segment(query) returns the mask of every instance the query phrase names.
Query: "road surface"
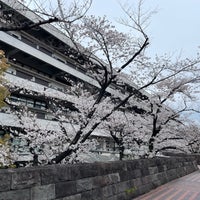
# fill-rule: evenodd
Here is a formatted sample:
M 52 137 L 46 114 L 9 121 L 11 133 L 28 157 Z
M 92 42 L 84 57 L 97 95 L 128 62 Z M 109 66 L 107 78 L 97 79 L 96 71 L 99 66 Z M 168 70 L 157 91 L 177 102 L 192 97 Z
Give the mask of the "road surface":
M 143 195 L 133 199 L 136 200 L 200 200 L 200 169 L 199 171 L 193 172 L 193 173 L 180 178 L 172 181 L 155 189 L 148 193 L 144 195 Z

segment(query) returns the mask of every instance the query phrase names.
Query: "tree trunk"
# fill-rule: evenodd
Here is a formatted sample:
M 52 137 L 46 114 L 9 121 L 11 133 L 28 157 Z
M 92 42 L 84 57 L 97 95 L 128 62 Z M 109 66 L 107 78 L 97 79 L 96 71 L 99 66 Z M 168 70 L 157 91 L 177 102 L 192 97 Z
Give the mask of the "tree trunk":
M 125 146 L 121 145 L 119 147 L 119 160 L 123 160 L 124 156 L 124 147 Z
M 53 159 L 51 161 L 52 164 L 56 163 L 56 164 L 60 163 L 63 159 L 71 155 L 73 151 L 72 149 L 68 148 L 67 150 L 61 153 Z
M 151 152 L 152 153 L 154 149 L 154 143 L 155 139 L 154 138 L 150 138 L 148 146 L 149 150 L 149 152 Z

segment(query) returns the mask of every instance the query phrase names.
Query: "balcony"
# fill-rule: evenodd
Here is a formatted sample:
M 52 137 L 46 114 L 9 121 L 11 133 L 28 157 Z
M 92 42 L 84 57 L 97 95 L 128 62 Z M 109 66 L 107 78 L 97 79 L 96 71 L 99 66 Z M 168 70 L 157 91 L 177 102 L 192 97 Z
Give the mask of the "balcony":
M 63 92 L 57 90 L 40 84 L 33 82 L 33 81 L 22 78 L 19 77 L 13 74 L 6 73 L 5 76 L 6 80 L 8 80 L 9 84 L 21 88 L 27 89 L 27 90 L 35 92 L 41 95 L 47 96 L 53 98 L 55 98 L 68 101 L 70 102 L 74 102 L 74 99 L 77 97 L 67 94 L 67 95 Z
M 27 44 L 24 42 L 19 39 L 21 38 L 17 38 L 7 33 L 1 32 L 0 35 L 0 41 L 9 45 L 15 48 L 17 47 L 18 49 L 24 52 L 28 52 L 29 55 L 40 60 L 44 62 L 50 66 L 52 66 L 77 78 L 94 86 L 98 88 L 100 88 L 100 86 L 98 82 L 94 79 L 91 77 L 87 75 L 82 71 L 78 71 L 75 65 L 73 68 L 71 64 L 65 63 L 62 62 L 57 59 L 52 57 L 52 54 L 51 56 L 41 51 L 37 48 L 32 45 Z M 118 96 L 122 96 L 122 93 L 116 90 L 117 89 L 107 88 L 107 92 Z M 32 62 L 31 60 L 30 58 L 30 62 Z

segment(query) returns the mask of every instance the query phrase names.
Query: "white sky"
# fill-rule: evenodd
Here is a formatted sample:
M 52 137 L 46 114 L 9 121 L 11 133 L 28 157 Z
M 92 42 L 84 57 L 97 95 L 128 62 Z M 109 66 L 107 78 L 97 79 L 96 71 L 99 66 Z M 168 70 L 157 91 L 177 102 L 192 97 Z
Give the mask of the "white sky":
M 151 44 L 148 50 L 148 55 L 162 54 L 166 53 L 171 55 L 174 54 L 178 56 L 181 52 L 182 58 L 195 56 L 196 52 L 199 50 L 197 46 L 200 46 L 200 0 L 146 0 L 144 3 L 145 9 L 150 10 L 156 9 L 159 12 L 153 16 L 148 27 L 147 32 L 150 38 L 150 42 Z M 114 21 L 119 17 L 123 15 L 120 7 L 118 4 L 118 0 L 93 0 L 93 4 L 91 9 L 90 14 L 102 15 L 106 15 L 110 19 Z M 121 2 L 127 2 L 131 4 L 137 0 L 121 0 Z
M 161 55 L 165 53 L 176 56 L 181 56 L 181 58 L 190 57 L 188 58 L 195 57 L 197 52 L 200 51 L 198 47 L 200 44 L 200 0 L 145 0 L 144 2 L 145 10 L 157 10 L 157 14 L 153 15 L 148 28 L 147 33 L 150 38 L 150 45 L 146 52 L 150 56 Z M 106 15 L 110 20 L 114 21 L 121 16 L 124 16 L 118 3 L 119 0 L 93 0 L 93 4 L 89 13 L 92 14 L 101 16 Z M 198 114 L 190 115 L 190 118 L 195 120 L 198 124 L 200 117 Z M 131 5 L 138 0 L 120 0 L 124 3 L 127 2 Z M 196 105 L 199 105 L 198 100 Z

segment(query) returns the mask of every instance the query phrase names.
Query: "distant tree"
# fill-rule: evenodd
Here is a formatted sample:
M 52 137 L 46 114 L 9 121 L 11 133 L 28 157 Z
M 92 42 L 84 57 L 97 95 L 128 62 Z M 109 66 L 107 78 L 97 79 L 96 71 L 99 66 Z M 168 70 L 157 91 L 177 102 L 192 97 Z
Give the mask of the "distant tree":
M 190 122 L 184 125 L 186 126 L 182 126 L 181 129 L 179 129 L 181 135 L 182 135 L 184 143 L 185 143 L 185 151 L 188 153 L 200 153 L 200 129 L 199 125 L 191 121 L 188 121 Z
M 154 154 L 162 150 L 179 148 L 180 150 L 181 147 L 176 147 L 176 141 L 182 138 L 178 132 L 178 127 L 181 127 L 184 121 L 182 117 L 184 113 L 190 112 L 194 112 L 199 113 L 199 110 L 194 108 L 193 103 L 197 97 L 197 93 L 196 89 L 199 84 L 200 79 L 199 66 L 199 57 L 191 60 L 187 58 L 182 60 L 178 59 L 174 61 L 170 58 L 166 56 L 162 57 L 156 58 L 153 63 L 149 58 L 145 58 L 135 63 L 137 70 L 133 70 L 132 80 L 134 80 L 140 88 L 145 88 L 149 93 L 149 106 L 145 109 L 151 119 L 151 132 L 149 135 L 147 143 L 148 143 L 149 154 Z
M 110 133 L 111 136 L 118 146 L 119 154 L 119 159 L 121 160 L 126 159 L 126 156 L 133 158 L 143 157 L 146 155 L 147 145 L 145 137 L 147 136 L 147 129 L 148 131 L 150 127 L 144 126 L 147 124 L 145 120 L 149 120 L 148 116 L 141 113 L 139 114 L 134 111 L 130 112 L 131 111 L 116 111 L 115 114 L 110 117 L 105 124 Z
M 1 108 L 6 105 L 4 101 L 9 94 L 8 89 L 5 87 L 4 86 L 5 81 L 4 77 L 4 73 L 7 69 L 9 66 L 9 65 L 6 58 L 5 57 L 4 51 L 0 50 L 0 108 Z M 5 165 L 10 165 L 12 164 L 11 160 L 11 156 L 9 144 L 10 141 L 9 140 L 10 138 L 8 134 L 4 133 L 5 134 L 0 135 L 0 167 L 2 167 Z

